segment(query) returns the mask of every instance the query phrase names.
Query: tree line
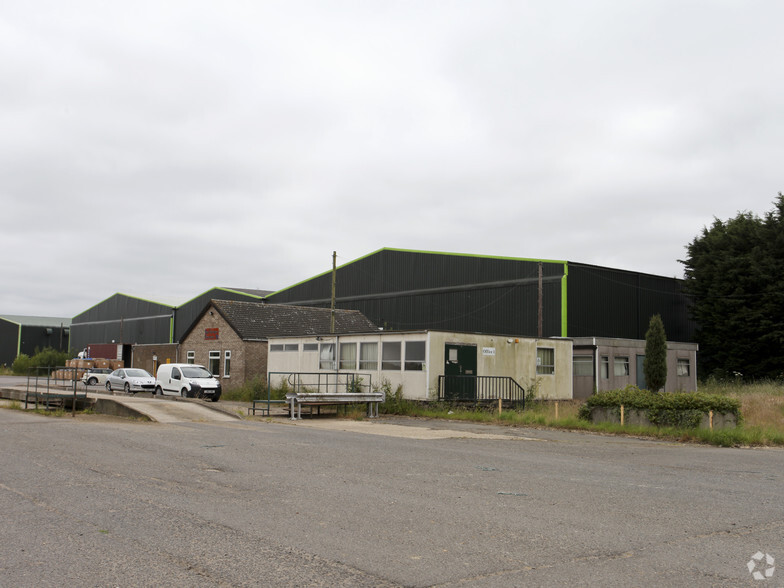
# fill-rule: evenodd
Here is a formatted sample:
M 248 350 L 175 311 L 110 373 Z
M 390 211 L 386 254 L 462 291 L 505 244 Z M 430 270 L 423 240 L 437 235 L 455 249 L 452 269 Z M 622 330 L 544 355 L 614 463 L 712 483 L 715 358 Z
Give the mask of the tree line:
M 686 259 L 679 261 L 685 265 L 685 289 L 692 299 L 691 312 L 697 323 L 696 342 L 700 345 L 699 360 L 701 375 L 722 378 L 738 378 L 746 380 L 784 378 L 784 195 L 779 193 L 772 210 L 760 217 L 750 212 L 739 212 L 735 217 L 725 221 L 717 219 L 688 245 Z

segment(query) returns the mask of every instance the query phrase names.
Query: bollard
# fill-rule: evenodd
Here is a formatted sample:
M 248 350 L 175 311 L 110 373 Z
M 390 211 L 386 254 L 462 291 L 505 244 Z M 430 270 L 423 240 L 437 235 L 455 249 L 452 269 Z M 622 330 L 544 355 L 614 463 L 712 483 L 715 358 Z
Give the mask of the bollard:
M 498 414 L 500 415 L 502 412 L 502 400 L 500 397 L 498 400 Z
M 624 426 L 624 407 L 622 404 L 620 407 L 620 421 L 621 426 Z
M 555 420 L 557 421 L 559 417 L 559 404 L 557 400 L 555 403 Z
M 710 410 L 709 413 L 709 425 L 711 432 L 713 429 L 713 418 L 714 414 L 712 410 Z

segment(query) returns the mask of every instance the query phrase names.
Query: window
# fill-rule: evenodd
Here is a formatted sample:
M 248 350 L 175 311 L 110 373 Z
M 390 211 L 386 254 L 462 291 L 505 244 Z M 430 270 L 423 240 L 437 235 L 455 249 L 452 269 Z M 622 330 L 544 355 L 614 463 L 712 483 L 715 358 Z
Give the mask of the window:
M 284 346 L 281 344 L 271 344 L 269 348 L 270 352 L 281 352 L 284 350 Z
M 401 370 L 401 342 L 384 342 L 382 345 L 382 370 Z
M 318 344 L 316 343 L 304 343 L 303 346 L 303 352 L 317 352 L 318 350 Z
M 187 356 L 186 362 L 189 364 L 194 364 L 195 362 L 195 351 L 187 351 L 186 358 Z
M 334 343 L 323 343 L 320 345 L 319 362 L 319 369 L 326 370 L 335 370 L 336 367 L 335 362 L 335 347 Z
M 220 351 L 209 351 L 209 364 L 208 368 L 210 372 L 214 375 L 219 375 L 220 365 Z
M 356 343 L 340 343 L 340 369 L 351 370 L 356 370 L 357 364 L 357 348 Z
M 288 352 L 298 352 L 299 350 L 299 344 L 295 343 L 293 344 L 284 344 L 283 347 L 283 351 Z
M 371 343 L 361 343 L 360 347 L 359 370 L 378 370 L 378 343 L 373 342 Z
M 230 378 L 231 351 L 227 350 L 224 354 L 224 369 L 223 378 Z
M 575 355 L 573 358 L 573 376 L 594 376 L 594 370 L 593 357 L 590 355 Z
M 678 358 L 676 367 L 677 371 L 677 376 L 690 376 L 690 360 L 687 358 Z
M 410 371 L 423 371 L 425 362 L 425 341 L 407 341 L 405 347 L 405 370 Z
M 601 356 L 601 379 L 609 379 L 609 367 L 610 363 L 609 360 L 609 356 Z
M 630 376 L 629 360 L 628 356 L 624 356 L 620 357 L 614 357 L 614 376 Z
M 554 374 L 554 348 L 537 348 L 537 364 L 536 373 L 539 375 L 549 375 Z

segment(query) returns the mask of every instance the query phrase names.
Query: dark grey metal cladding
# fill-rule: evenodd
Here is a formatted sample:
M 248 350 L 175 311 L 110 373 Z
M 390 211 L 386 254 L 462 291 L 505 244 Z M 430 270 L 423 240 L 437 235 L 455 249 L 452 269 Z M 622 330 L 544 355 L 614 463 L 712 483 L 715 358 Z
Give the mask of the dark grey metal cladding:
M 389 250 L 382 250 L 337 269 L 336 302 L 338 308 L 358 310 L 375 323 L 388 329 L 436 329 L 523 335 L 538 335 L 538 283 L 539 261 L 531 260 Z M 563 262 L 543 262 L 543 332 L 545 336 L 561 336 L 561 281 L 564 270 Z M 329 306 L 331 293 L 331 271 L 267 297 L 273 303 Z
M 0 365 L 5 364 L 9 366 L 16 359 L 19 341 L 20 330 L 20 325 L 0 318 Z
M 176 312 L 173 338 L 175 342 L 179 342 L 198 319 L 213 299 L 220 300 L 227 300 L 253 302 L 262 303 L 262 297 L 244 292 L 232 290 L 224 288 L 214 288 L 202 294 L 201 294 L 177 308 Z
M 88 344 L 113 342 L 122 343 L 167 343 L 170 339 L 172 315 L 175 309 L 170 306 L 121 294 L 116 294 L 73 318 L 71 329 L 71 347 L 78 350 L 85 348 Z
M 575 337 L 603 337 L 644 339 L 651 316 L 661 314 L 668 340 L 675 341 L 692 341 L 696 325 L 688 313 L 688 298 L 682 289 L 682 280 L 570 262 L 568 278 L 568 335 Z

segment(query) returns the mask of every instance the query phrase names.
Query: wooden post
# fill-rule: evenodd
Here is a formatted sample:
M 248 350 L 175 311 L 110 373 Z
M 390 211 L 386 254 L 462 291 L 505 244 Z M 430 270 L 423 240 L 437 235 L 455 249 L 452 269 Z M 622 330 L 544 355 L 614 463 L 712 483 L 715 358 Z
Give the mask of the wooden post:
M 557 421 L 559 417 L 559 404 L 557 400 L 555 403 L 555 420 Z
M 498 413 L 499 415 L 502 414 L 502 400 L 500 397 L 498 400 Z
M 620 407 L 620 416 L 621 426 L 624 426 L 624 407 L 622 404 Z
M 711 432 L 713 429 L 713 418 L 714 414 L 712 410 L 710 410 L 709 413 L 709 425 Z

